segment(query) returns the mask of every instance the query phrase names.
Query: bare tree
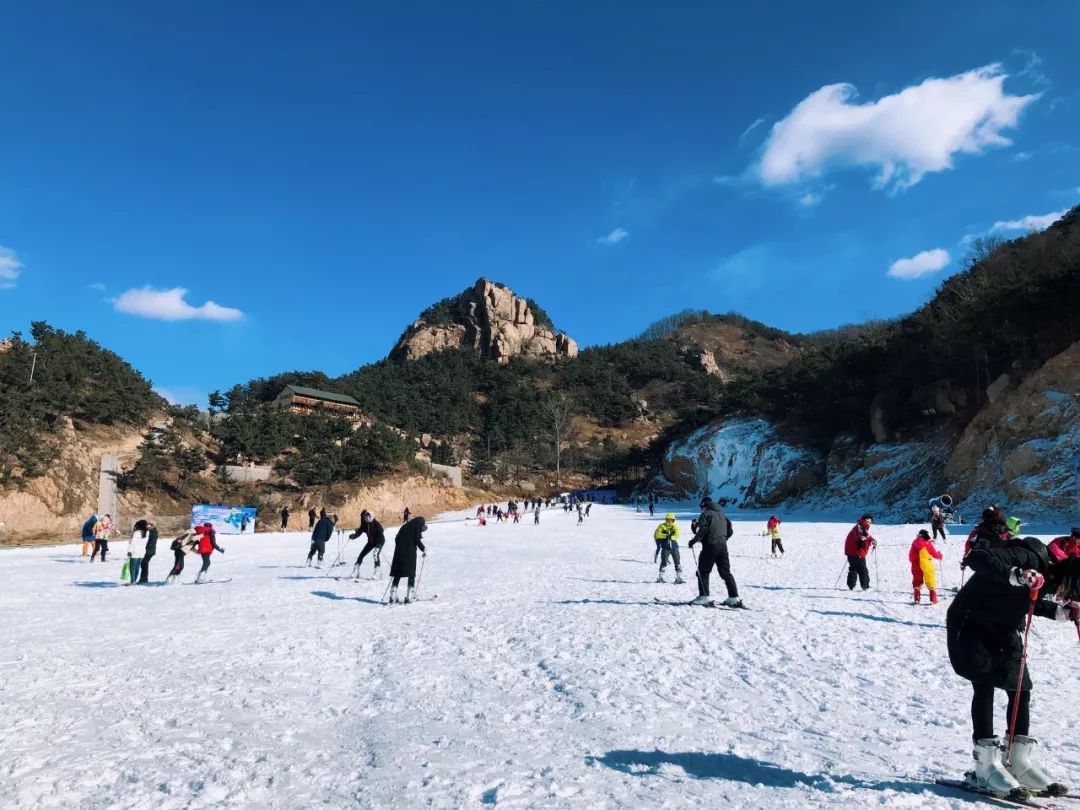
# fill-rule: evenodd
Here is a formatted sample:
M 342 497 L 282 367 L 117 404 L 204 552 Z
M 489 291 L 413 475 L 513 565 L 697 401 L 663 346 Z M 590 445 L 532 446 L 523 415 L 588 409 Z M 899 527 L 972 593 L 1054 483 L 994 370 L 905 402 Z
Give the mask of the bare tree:
M 542 408 L 555 449 L 556 465 L 556 489 L 561 491 L 561 454 L 562 446 L 567 437 L 571 422 L 571 405 L 563 393 L 552 393 L 545 399 Z
M 963 260 L 964 269 L 969 269 L 986 260 L 1008 241 L 993 232 L 975 238 L 971 241 L 969 249 Z

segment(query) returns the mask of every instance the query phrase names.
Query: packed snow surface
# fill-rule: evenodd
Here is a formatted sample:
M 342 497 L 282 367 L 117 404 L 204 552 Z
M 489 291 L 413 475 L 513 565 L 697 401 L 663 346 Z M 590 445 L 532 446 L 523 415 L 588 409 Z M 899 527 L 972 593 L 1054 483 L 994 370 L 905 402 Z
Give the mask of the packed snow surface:
M 785 559 L 763 559 L 763 515 L 735 521 L 733 568 L 750 612 L 660 605 L 653 598 L 690 599 L 695 591 L 691 552 L 683 545 L 686 585 L 654 584 L 652 518 L 621 507 L 596 507 L 584 526 L 555 508 L 542 514 L 542 524 L 476 526 L 452 515 L 431 526 L 420 595 L 440 598 L 405 606 L 379 605 L 388 581 L 335 581 L 349 568 L 305 569 L 305 533 L 222 538 L 227 554 L 214 556 L 211 574 L 230 583 L 121 588 L 118 576 L 126 543 L 116 541 L 107 564 L 85 562 L 76 545 L 0 551 L 0 808 L 407 807 L 651 808 L 978 807 L 981 802 L 930 783 L 936 777 L 957 777 L 970 765 L 969 686 L 950 670 L 945 647 L 945 606 L 912 606 L 907 551 L 917 526 L 876 526 L 880 552 L 869 562 L 876 589 L 860 594 L 836 587 L 847 524 L 785 521 Z M 1037 620 L 1032 632 L 1033 728 L 1054 776 L 1080 782 L 1076 689 L 1077 635 L 1072 625 Z M 943 543 L 945 586 L 958 585 L 960 536 Z M 160 581 L 172 562 L 164 537 L 150 573 Z M 184 581 L 192 581 L 199 560 L 188 557 Z M 389 530 L 383 570 L 387 570 L 395 531 Z M 679 512 L 685 542 L 690 514 Z M 711 593 L 725 595 L 714 574 Z

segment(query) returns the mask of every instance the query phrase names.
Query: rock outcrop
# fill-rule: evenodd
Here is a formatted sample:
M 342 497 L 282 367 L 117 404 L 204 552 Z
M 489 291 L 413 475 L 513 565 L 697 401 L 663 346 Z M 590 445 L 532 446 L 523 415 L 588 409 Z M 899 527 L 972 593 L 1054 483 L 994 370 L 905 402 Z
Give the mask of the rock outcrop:
M 441 312 L 423 315 L 406 330 L 389 356 L 396 360 L 415 360 L 429 354 L 449 349 L 471 349 L 488 359 L 504 364 L 517 355 L 545 360 L 577 356 L 578 346 L 567 334 L 557 332 L 539 323 L 528 302 L 504 286 L 481 278 L 475 285 L 445 305 Z

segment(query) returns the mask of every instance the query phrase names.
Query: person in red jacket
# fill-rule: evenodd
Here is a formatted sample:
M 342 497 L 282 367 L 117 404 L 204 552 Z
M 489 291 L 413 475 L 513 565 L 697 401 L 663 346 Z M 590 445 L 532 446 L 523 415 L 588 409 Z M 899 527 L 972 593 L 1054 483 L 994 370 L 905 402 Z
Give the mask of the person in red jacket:
M 870 586 L 870 578 L 866 562 L 866 558 L 870 550 L 876 547 L 877 541 L 869 534 L 873 521 L 872 515 L 864 514 L 855 525 L 848 534 L 845 543 L 845 552 L 849 566 L 847 578 L 847 583 L 849 590 L 854 590 L 857 581 L 863 590 L 868 590 Z
M 975 526 L 965 542 L 962 561 L 970 554 L 976 540 L 980 534 L 991 527 L 999 527 L 1005 531 L 999 531 L 998 535 L 1003 543 L 1008 539 L 1007 524 L 1007 519 L 1001 509 L 995 505 L 986 508 L 982 513 L 980 523 Z
M 1058 537 L 1052 540 L 1048 546 L 1048 550 L 1051 557 L 1051 562 L 1055 561 L 1059 562 L 1069 558 L 1080 558 L 1080 527 L 1072 527 L 1070 535 Z
M 202 558 L 202 566 L 196 577 L 195 583 L 201 583 L 205 581 L 205 576 L 210 566 L 211 553 L 215 550 L 224 554 L 224 549 L 216 542 L 216 534 L 211 523 L 207 522 L 200 527 L 196 527 L 196 531 L 199 535 L 198 552 Z
M 931 604 L 937 604 L 938 600 L 936 591 L 938 586 L 934 560 L 942 560 L 942 554 L 936 548 L 929 532 L 924 529 L 919 531 L 909 550 L 909 561 L 911 568 L 913 580 L 914 600 L 917 605 L 921 600 L 921 590 L 924 582 L 929 592 L 929 596 Z

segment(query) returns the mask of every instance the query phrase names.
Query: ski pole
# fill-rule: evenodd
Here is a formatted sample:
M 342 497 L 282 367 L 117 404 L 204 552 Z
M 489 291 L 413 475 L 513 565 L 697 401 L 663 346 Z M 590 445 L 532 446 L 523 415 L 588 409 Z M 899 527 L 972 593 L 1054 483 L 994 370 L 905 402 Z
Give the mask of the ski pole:
M 841 570 L 836 579 L 834 583 L 834 589 L 838 589 L 841 578 L 843 576 L 845 568 L 849 565 L 846 561 L 842 566 Z
M 393 578 L 389 578 L 387 586 L 384 592 L 383 596 L 380 600 L 380 604 L 385 604 L 386 602 L 389 591 L 393 582 Z
M 418 597 L 420 583 L 421 583 L 423 573 L 426 560 L 426 552 L 421 558 L 421 565 L 419 573 L 417 577 L 416 583 L 416 587 L 414 589 L 414 598 Z
M 696 553 L 691 544 L 689 547 L 691 551 L 693 560 L 694 560 L 695 574 L 697 578 L 699 589 L 699 594 L 704 594 L 704 591 L 702 587 L 701 574 L 698 564 Z
M 1030 630 L 1038 596 L 1039 588 L 1032 588 L 1030 592 L 1030 602 L 1027 614 L 1018 679 L 1014 695 L 1013 708 L 1010 720 L 1008 745 L 1005 760 L 1006 765 L 1010 763 L 1016 731 L 1016 726 L 1019 710 L 1024 676 L 1025 672 Z
M 879 566 L 879 559 L 876 553 L 877 549 L 877 545 L 876 540 L 873 547 L 873 551 L 875 563 L 875 584 L 876 588 L 880 591 L 881 589 L 880 585 Z

